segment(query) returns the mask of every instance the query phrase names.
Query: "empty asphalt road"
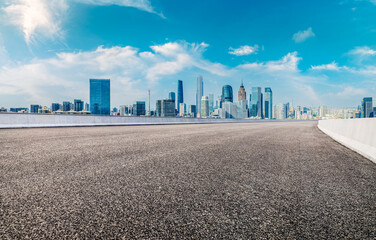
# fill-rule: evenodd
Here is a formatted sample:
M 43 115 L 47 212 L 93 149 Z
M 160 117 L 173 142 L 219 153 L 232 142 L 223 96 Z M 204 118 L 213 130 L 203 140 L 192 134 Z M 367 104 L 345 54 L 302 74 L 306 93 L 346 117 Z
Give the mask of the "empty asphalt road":
M 186 238 L 209 239 L 376 239 L 376 164 L 339 144 L 318 130 L 315 122 L 266 122 L 262 123 L 184 125 L 21 129 L 0 130 L 0 239 L 135 239 L 181 239 Z

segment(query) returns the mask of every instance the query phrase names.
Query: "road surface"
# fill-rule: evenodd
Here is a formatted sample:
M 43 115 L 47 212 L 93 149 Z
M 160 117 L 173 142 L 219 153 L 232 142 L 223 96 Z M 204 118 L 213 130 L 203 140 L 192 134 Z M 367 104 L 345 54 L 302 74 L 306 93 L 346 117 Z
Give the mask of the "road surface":
M 173 238 L 218 239 L 376 239 L 376 164 L 341 145 L 322 133 L 316 126 L 317 122 L 266 122 L 261 123 L 181 125 L 21 129 L 0 130 L 0 239 L 39 239 L 44 238 L 115 239 L 169 239 Z

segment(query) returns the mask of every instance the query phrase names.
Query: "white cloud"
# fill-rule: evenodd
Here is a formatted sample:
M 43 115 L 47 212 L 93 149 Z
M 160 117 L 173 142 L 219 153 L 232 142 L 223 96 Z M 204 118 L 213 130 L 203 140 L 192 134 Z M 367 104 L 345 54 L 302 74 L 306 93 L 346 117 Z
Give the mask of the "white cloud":
M 298 67 L 297 67 L 301 58 L 299 57 L 297 52 L 293 52 L 289 53 L 281 59 L 276 61 L 270 61 L 263 63 L 252 63 L 239 65 L 239 68 L 249 69 L 262 68 L 267 71 L 282 71 L 291 72 L 298 71 Z
M 313 32 L 311 27 L 310 26 L 307 30 L 301 31 L 298 32 L 293 35 L 292 39 L 297 43 L 303 42 L 309 38 L 313 37 L 315 36 L 314 32 Z
M 236 49 L 235 49 L 231 47 L 228 49 L 230 50 L 229 53 L 230 54 L 238 56 L 241 56 L 253 54 L 257 54 L 259 47 L 258 45 L 251 46 L 245 45 L 240 47 Z
M 312 66 L 311 66 L 310 70 L 324 70 L 339 71 L 340 69 L 340 68 L 336 62 L 331 62 L 333 63 L 320 65 Z
M 349 86 L 345 88 L 340 92 L 336 94 L 336 96 L 341 97 L 359 96 L 363 96 L 367 94 L 367 92 L 363 89 L 355 88 L 351 86 Z
M 376 56 L 376 50 L 374 50 L 367 46 L 363 46 L 365 47 L 357 47 L 354 49 L 350 51 L 349 50 L 349 54 L 353 55 L 357 55 L 362 57 L 367 56 Z
M 85 4 L 89 4 L 102 6 L 109 5 L 115 5 L 127 7 L 133 7 L 143 11 L 157 14 L 163 18 L 165 18 L 162 13 L 157 13 L 153 8 L 149 0 L 70 0 L 13 0 L 15 1 L 8 2 L 4 4 L 5 6 L 1 8 L 2 12 L 5 13 L 4 19 L 11 24 L 20 28 L 24 35 L 24 38 L 27 44 L 34 42 L 40 36 L 51 38 L 61 38 L 63 34 L 62 33 L 61 23 L 69 7 L 69 2 L 77 2 Z

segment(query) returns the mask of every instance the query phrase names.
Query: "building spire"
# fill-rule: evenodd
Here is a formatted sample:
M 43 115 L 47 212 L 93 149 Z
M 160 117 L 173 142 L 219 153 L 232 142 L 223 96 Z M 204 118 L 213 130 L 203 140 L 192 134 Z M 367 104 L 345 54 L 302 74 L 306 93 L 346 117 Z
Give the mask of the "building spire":
M 241 86 L 239 87 L 244 88 L 243 82 L 243 78 L 241 81 Z

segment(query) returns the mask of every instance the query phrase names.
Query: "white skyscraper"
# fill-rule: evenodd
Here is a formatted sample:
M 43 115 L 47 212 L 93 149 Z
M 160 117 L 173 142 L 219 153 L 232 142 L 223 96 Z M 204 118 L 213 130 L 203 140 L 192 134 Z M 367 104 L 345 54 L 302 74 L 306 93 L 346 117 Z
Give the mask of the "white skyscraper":
M 201 113 L 201 101 L 203 94 L 203 77 L 200 75 L 198 75 L 197 79 L 197 83 L 196 100 L 196 111 L 197 113 Z
M 201 112 L 200 117 L 205 118 L 209 116 L 209 101 L 207 96 L 203 96 L 201 100 Z

